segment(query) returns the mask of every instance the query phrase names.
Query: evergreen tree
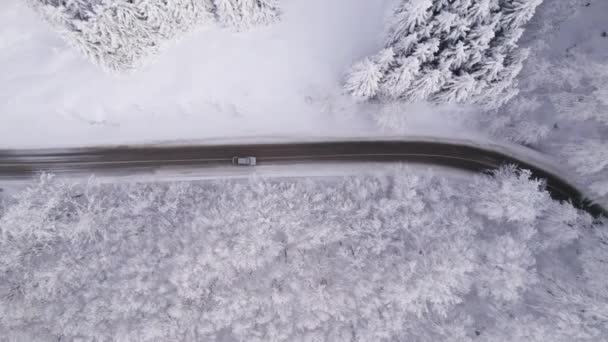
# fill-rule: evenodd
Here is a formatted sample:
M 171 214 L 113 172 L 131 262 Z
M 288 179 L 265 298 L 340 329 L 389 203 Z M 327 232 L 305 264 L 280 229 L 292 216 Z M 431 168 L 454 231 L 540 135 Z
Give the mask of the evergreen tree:
M 87 340 L 116 341 L 497 341 L 602 341 L 608 334 L 608 237 L 605 224 L 565 203 L 552 201 L 541 180 L 531 179 L 529 172 L 506 166 L 490 175 L 477 175 L 471 183 L 400 167 L 381 168 L 371 175 L 353 175 L 320 180 L 264 177 L 246 180 L 215 180 L 134 183 L 56 178 L 45 175 L 25 188 L 0 194 L 0 330 L 7 341 Z
M 403 95 L 408 102 L 416 102 L 424 100 L 433 94 L 438 92 L 446 82 L 444 70 L 428 68 L 423 70 L 419 78 L 414 81 L 410 89 Z
M 374 76 L 374 92 L 368 94 L 367 98 L 374 98 L 395 100 L 476 103 L 488 109 L 496 109 L 516 94 L 515 79 L 527 54 L 518 50 L 517 41 L 523 31 L 521 27 L 529 20 L 542 0 L 437 0 L 403 0 L 396 8 L 388 24 L 385 46 L 394 52 L 394 62 L 378 77 Z M 354 94 L 353 90 L 367 87 L 357 87 L 355 78 L 350 78 L 346 90 Z
M 444 91 L 437 95 L 436 99 L 442 102 L 462 102 L 469 98 L 476 89 L 477 83 L 473 75 L 467 74 L 461 76 L 454 76 L 448 81 L 444 87 Z
M 398 90 L 409 88 L 420 73 L 420 63 L 418 59 L 414 57 L 403 58 L 395 64 L 399 65 L 393 72 L 386 75 L 386 79 L 380 85 L 380 91 L 386 96 L 392 99 L 397 99 L 403 94 Z
M 213 0 L 216 9 L 215 14 L 219 22 L 229 27 L 233 27 L 237 29 L 245 29 L 256 25 L 267 24 L 276 20 L 279 9 L 276 0 Z
M 345 83 L 345 88 L 349 93 L 358 98 L 366 100 L 377 95 L 379 84 L 382 74 L 379 65 L 374 63 L 371 59 L 367 58 L 360 62 L 352 66 Z
M 279 10 L 275 0 L 27 0 L 29 4 L 57 29 L 63 36 L 97 64 L 110 72 L 124 72 L 135 68 L 144 62 L 147 57 L 158 54 L 164 42 L 176 38 L 181 34 L 201 25 L 218 23 L 221 25 L 240 30 L 273 22 L 278 16 Z
M 378 92 L 382 75 L 389 69 L 394 62 L 394 52 L 392 48 L 387 48 L 371 58 L 366 58 L 353 66 L 348 74 L 345 83 L 345 89 L 355 97 L 366 100 L 375 96 Z
M 528 22 L 533 16 L 537 6 L 541 4 L 543 0 L 503 0 L 502 4 L 503 8 L 503 15 L 501 21 L 501 26 L 505 28 L 513 28 L 520 27 Z

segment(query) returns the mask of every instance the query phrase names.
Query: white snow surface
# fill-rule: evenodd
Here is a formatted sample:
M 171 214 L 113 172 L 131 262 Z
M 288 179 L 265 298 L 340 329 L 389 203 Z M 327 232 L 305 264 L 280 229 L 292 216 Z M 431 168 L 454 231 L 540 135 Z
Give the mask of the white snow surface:
M 340 84 L 347 65 L 379 49 L 386 11 L 392 7 L 392 0 L 290 0 L 282 2 L 282 20 L 272 26 L 239 33 L 220 29 L 205 29 L 187 35 L 164 50 L 155 62 L 130 75 L 116 76 L 105 73 L 69 45 L 20 0 L 4 0 L 0 4 L 0 145 L 7 148 L 100 145 L 234 137 L 273 136 L 301 137 L 379 133 L 372 121 L 378 107 L 358 103 L 342 93 Z M 411 112 L 412 116 L 402 131 L 466 136 L 472 134 L 465 126 L 467 114 L 451 115 L 451 111 L 419 105 L 406 105 L 395 110 Z

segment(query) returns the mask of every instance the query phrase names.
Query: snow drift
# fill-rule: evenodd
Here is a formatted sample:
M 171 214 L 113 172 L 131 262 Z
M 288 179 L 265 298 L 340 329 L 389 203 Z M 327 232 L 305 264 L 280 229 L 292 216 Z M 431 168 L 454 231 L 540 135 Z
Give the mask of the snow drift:
M 80 50 L 95 63 L 112 72 L 123 72 L 136 68 L 149 57 L 157 54 L 168 41 L 178 38 L 181 34 L 202 26 L 212 24 L 219 24 L 238 29 L 245 29 L 252 26 L 267 24 L 276 19 L 279 12 L 274 0 L 68 0 L 27 0 L 36 10 L 73 45 Z

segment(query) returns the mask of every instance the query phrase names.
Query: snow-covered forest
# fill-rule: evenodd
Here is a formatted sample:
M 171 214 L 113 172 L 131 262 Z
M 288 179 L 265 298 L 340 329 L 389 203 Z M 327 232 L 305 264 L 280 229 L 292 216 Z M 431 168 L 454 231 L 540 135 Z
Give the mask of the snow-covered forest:
M 45 175 L 25 189 L 0 193 L 0 340 L 17 341 L 492 341 L 608 341 L 608 222 L 551 199 L 542 180 L 532 179 L 529 172 L 510 166 L 468 181 L 396 166 L 360 176 L 313 178 L 254 178 L 242 180 L 140 183 L 67 180 Z M 8 0 L 0 2 L 0 136 L 3 146 L 15 143 L 88 145 L 144 142 L 238 136 L 242 133 L 299 137 L 311 132 L 323 137 L 374 131 L 369 126 L 377 123 L 383 133 L 424 135 L 413 123 L 422 122 L 426 133 L 514 142 L 545 152 L 580 174 L 578 181 L 608 201 L 608 0 Z
M 481 104 L 489 108 L 497 108 L 510 99 L 516 91 L 514 80 L 518 74 L 528 51 L 518 48 L 517 43 L 523 31 L 522 26 L 530 20 L 541 0 L 516 0 L 512 1 L 490 0 L 473 1 L 465 0 L 402 0 L 393 13 L 388 25 L 385 47 L 380 53 L 354 65 L 346 81 L 345 88 L 355 96 L 367 99 L 379 97 L 384 99 L 414 102 L 427 100 L 454 103 L 468 102 Z
M 584 182 L 599 196 L 608 196 L 608 154 L 608 50 L 606 46 L 608 27 L 605 19 L 608 15 L 608 3 L 600 0 L 484 0 L 480 1 L 458 0 L 400 0 L 387 21 L 383 50 L 354 64 L 347 73 L 344 84 L 345 90 L 360 100 L 380 102 L 391 108 L 397 103 L 425 102 L 474 105 L 468 109 L 480 113 L 469 123 L 497 138 L 532 146 L 560 159 L 584 176 Z M 376 119 L 384 129 L 400 130 L 410 113 L 403 111 L 387 115 L 381 110 Z
M 27 0 L 34 8 L 75 46 L 96 63 L 109 71 L 122 72 L 132 69 L 145 62 L 145 58 L 158 54 L 162 45 L 173 39 L 179 39 L 182 34 L 205 25 L 218 24 L 237 29 L 245 29 L 253 26 L 269 24 L 278 18 L 279 9 L 274 0 L 88 0 Z
M 608 227 L 569 205 L 551 200 L 541 180 L 531 179 L 528 172 L 507 166 L 491 175 L 477 175 L 472 182 L 445 178 L 399 166 L 368 175 L 309 179 L 263 179 L 161 183 L 130 183 L 102 184 L 93 179 L 81 182 L 44 176 L 29 188 L 12 194 L 0 193 L 0 328 L 4 339 L 33 341 L 70 340 L 162 341 L 172 340 L 281 341 L 605 341 L 608 334 Z
M 608 23 L 605 19 L 608 14 L 608 1 L 563 0 L 559 1 L 547 1 L 539 7 L 538 13 L 531 21 L 531 25 L 522 38 L 533 53 L 525 64 L 519 78 L 520 94 L 498 112 L 498 116 L 488 117 L 497 136 L 517 142 L 529 144 L 561 160 L 582 175 L 582 179 L 597 196 L 604 196 L 602 203 L 608 204 L 608 119 Z

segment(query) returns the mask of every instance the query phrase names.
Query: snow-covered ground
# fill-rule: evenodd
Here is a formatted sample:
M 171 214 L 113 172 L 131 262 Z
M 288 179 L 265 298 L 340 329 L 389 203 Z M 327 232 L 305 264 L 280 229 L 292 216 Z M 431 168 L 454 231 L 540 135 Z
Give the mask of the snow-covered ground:
M 44 176 L 28 189 L 12 195 L 0 193 L 0 329 L 7 340 L 47 341 L 57 339 L 148 341 L 171 340 L 198 341 L 366 341 L 391 340 L 442 341 L 607 341 L 608 310 L 606 229 L 569 205 L 551 201 L 540 180 L 530 180 L 527 173 L 506 168 L 491 176 L 462 179 L 446 178 L 396 165 L 357 175 L 302 179 L 259 178 L 189 182 L 101 184 L 95 181 L 68 181 Z
M 0 145 L 7 148 L 93 145 L 261 136 L 299 137 L 383 134 L 371 119 L 379 107 L 358 103 L 342 92 L 341 83 L 347 65 L 378 49 L 387 10 L 391 8 L 392 0 L 291 0 L 282 2 L 282 17 L 280 22 L 265 28 L 236 33 L 226 29 L 210 28 L 189 34 L 165 49 L 157 59 L 140 70 L 126 76 L 114 76 L 104 72 L 69 45 L 20 0 L 4 0 L 0 5 Z M 464 110 L 458 115 L 423 105 L 406 105 L 390 109 L 415 113 L 400 132 L 464 137 L 475 134 L 462 123 L 469 113 Z

